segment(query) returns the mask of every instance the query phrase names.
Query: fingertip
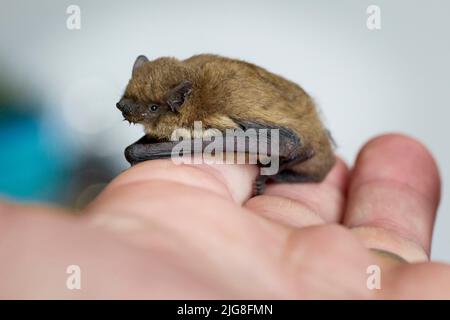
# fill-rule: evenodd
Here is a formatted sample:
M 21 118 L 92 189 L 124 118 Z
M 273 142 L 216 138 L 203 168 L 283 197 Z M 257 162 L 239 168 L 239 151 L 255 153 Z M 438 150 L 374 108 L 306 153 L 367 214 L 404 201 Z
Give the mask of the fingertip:
M 203 189 L 207 192 L 213 192 L 230 198 L 240 204 L 250 197 L 253 189 L 253 183 L 258 171 L 257 166 L 243 165 L 211 164 L 177 164 L 170 160 L 153 160 L 143 162 L 131 167 L 113 180 L 107 188 L 109 190 L 126 185 L 134 183 L 143 183 L 157 180 L 180 184 L 191 187 Z
M 385 134 L 372 139 L 363 147 L 358 156 L 350 178 L 347 209 L 343 220 L 344 224 L 351 228 L 358 228 L 384 230 L 388 236 L 381 237 L 382 232 L 375 232 L 376 237 L 371 237 L 370 247 L 377 247 L 377 245 L 390 246 L 392 251 L 401 256 L 409 255 L 403 246 L 396 246 L 395 236 L 416 244 L 422 249 L 417 251 L 418 255 L 423 255 L 422 251 L 429 254 L 436 211 L 440 196 L 440 181 L 438 169 L 435 161 L 429 150 L 420 142 L 413 138 L 400 134 Z
M 440 177 L 437 164 L 433 156 L 426 146 L 418 140 L 407 135 L 395 133 L 390 133 L 377 136 L 366 143 L 359 153 L 352 174 L 350 188 L 354 188 L 361 184 L 376 180 L 381 180 L 386 179 L 400 183 L 409 186 L 429 199 L 434 203 L 438 204 L 440 197 Z

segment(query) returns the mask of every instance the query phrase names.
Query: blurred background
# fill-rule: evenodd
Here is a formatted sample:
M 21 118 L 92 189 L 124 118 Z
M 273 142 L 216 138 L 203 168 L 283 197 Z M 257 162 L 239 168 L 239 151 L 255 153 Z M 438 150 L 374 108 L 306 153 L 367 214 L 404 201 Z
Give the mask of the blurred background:
M 51 202 L 77 209 L 82 208 L 115 176 L 128 167 L 123 155 L 123 148 L 143 135 L 140 127 L 129 127 L 115 107 L 129 79 L 133 62 L 137 55 L 146 54 L 150 59 L 162 56 L 173 56 L 183 59 L 199 53 L 214 53 L 250 61 L 297 82 L 315 98 L 338 145 L 338 151 L 347 161 L 352 162 L 362 144 L 376 134 L 393 131 L 406 133 L 423 141 L 433 152 L 440 166 L 443 179 L 443 199 L 437 221 L 433 247 L 433 258 L 450 262 L 450 197 L 445 185 L 450 178 L 450 153 L 448 144 L 450 51 L 449 0 L 414 0 L 268 1 L 91 1 L 83 0 L 61 1 L 1 1 L 0 26 L 0 197 L 23 201 Z M 381 8 L 381 30 L 368 30 L 366 8 L 373 3 Z M 67 13 L 69 5 L 77 5 L 80 10 L 80 29 L 69 29 L 66 22 L 74 12 Z

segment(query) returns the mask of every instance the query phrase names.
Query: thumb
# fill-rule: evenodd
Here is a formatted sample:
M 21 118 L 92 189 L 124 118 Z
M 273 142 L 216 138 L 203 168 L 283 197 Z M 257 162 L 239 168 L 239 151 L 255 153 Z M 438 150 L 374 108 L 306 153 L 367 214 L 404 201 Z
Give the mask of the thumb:
M 253 165 L 221 164 L 201 164 L 195 165 L 177 164 L 169 160 L 154 160 L 141 163 L 127 170 L 114 179 L 87 209 L 87 211 L 105 202 L 114 202 L 116 209 L 120 208 L 127 212 L 136 203 L 149 207 L 155 199 L 167 198 L 169 204 L 174 202 L 174 196 L 179 195 L 186 197 L 190 194 L 194 197 L 203 202 L 209 197 L 220 197 L 239 205 L 243 204 L 252 194 L 254 180 L 259 172 L 257 167 Z M 200 193 L 202 199 L 198 199 Z

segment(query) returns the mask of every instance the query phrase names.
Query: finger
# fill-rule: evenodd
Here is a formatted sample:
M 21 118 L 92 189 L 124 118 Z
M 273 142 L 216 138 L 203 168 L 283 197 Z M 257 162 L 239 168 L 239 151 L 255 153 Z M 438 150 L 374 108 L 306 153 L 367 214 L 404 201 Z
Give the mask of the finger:
M 440 190 L 440 179 L 436 164 L 428 150 L 420 142 L 402 135 L 390 134 L 375 138 L 366 144 L 361 151 L 357 159 L 350 181 L 347 212 L 344 217 L 344 224 L 354 229 L 355 233 L 360 237 L 367 247 L 389 251 L 402 257 L 408 261 L 415 261 L 426 260 L 430 252 L 431 239 L 436 210 L 439 202 Z
M 88 207 L 86 216 L 92 227 L 111 231 L 126 242 L 138 247 L 152 250 L 169 255 L 179 261 L 189 261 L 195 272 L 238 289 L 244 281 L 251 283 L 260 283 L 263 288 L 270 288 L 274 292 L 284 293 L 282 289 L 267 283 L 270 279 L 266 276 L 273 265 L 273 257 L 279 254 L 281 244 L 285 238 L 285 228 L 261 218 L 242 207 L 241 202 L 251 194 L 254 179 L 258 171 L 256 167 L 236 165 L 198 166 L 178 166 L 168 161 L 155 161 L 144 162 L 132 168 L 119 177 Z M 243 265 L 247 265 L 249 255 L 256 261 L 262 261 L 256 270 L 252 270 L 242 278 L 236 277 Z
M 245 206 L 255 212 L 270 219 L 289 226 L 299 227 L 324 223 L 327 222 L 337 222 L 341 219 L 345 206 L 345 196 L 348 173 L 347 165 L 339 158 L 337 163 L 322 183 L 309 183 L 299 184 L 278 183 L 269 185 L 265 191 L 264 195 L 250 199 Z
M 106 192 L 114 191 L 115 189 L 134 184 L 144 184 L 159 181 L 175 185 L 181 185 L 214 193 L 223 197 L 229 198 L 237 203 L 241 203 L 251 196 L 254 181 L 258 171 L 257 166 L 243 165 L 230 165 L 222 164 L 210 165 L 206 164 L 192 165 L 177 164 L 169 160 L 154 160 L 144 162 L 129 169 L 114 180 L 108 187 Z M 173 193 L 169 189 L 167 193 Z
M 96 215 L 94 222 L 107 225 L 114 228 L 118 227 L 120 231 L 127 230 L 141 229 L 144 220 L 153 222 L 163 220 L 172 224 L 190 224 L 190 219 L 197 219 L 203 223 L 210 222 L 217 216 L 238 215 L 240 204 L 252 194 L 254 180 L 257 173 L 257 167 L 242 165 L 178 165 L 168 160 L 155 160 L 141 163 L 131 168 L 119 176 L 86 208 L 85 212 Z
M 247 210 L 241 207 L 241 203 L 251 195 L 255 177 L 258 172 L 257 167 L 242 165 L 177 165 L 161 159 L 142 163 L 133 167 L 118 177 L 85 209 L 86 216 L 90 219 L 93 226 L 106 228 L 122 235 L 136 244 L 160 243 L 166 239 L 166 234 L 174 234 L 170 243 L 163 244 L 175 248 L 183 245 L 183 241 L 193 241 L 197 245 L 225 233 L 235 239 L 242 238 L 249 242 L 253 241 L 249 234 L 258 234 L 260 228 L 269 229 L 279 235 L 280 226 L 274 226 L 254 215 L 249 215 Z

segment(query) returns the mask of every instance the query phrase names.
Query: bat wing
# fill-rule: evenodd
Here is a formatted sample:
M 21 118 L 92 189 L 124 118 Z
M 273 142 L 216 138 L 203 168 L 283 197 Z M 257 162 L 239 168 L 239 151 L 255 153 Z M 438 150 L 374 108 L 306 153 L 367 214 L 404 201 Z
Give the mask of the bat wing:
M 259 176 L 255 182 L 255 194 L 262 194 L 264 190 L 266 180 L 270 179 L 275 181 L 286 182 L 303 182 L 314 181 L 310 176 L 289 170 L 289 168 L 314 156 L 314 150 L 304 146 L 299 136 L 292 130 L 288 128 L 273 125 L 250 121 L 245 121 L 233 119 L 241 130 L 234 130 L 234 135 L 230 136 L 229 134 L 222 132 L 222 137 L 224 140 L 222 144 L 222 152 L 228 152 L 254 154 L 259 157 L 258 153 L 261 145 L 265 145 L 264 149 L 265 155 L 272 158 L 278 156 L 279 168 L 277 173 L 272 176 Z M 145 136 L 140 139 L 125 149 L 125 156 L 128 162 L 133 165 L 146 160 L 164 159 L 180 155 L 173 152 L 174 148 L 180 141 L 160 142 L 147 136 Z M 238 139 L 242 134 L 244 139 L 256 139 L 258 147 L 256 150 L 250 148 L 250 143 L 237 143 Z M 202 141 L 200 150 L 197 152 L 203 152 L 212 141 Z M 196 148 L 192 147 L 193 153 L 196 152 Z M 194 139 L 190 142 L 194 145 Z M 232 150 L 226 150 L 231 146 Z
M 240 128 L 246 131 L 253 129 L 258 133 L 258 138 L 260 143 L 267 143 L 267 149 L 269 150 L 270 156 L 279 156 L 280 167 L 280 171 L 285 167 L 298 162 L 304 161 L 313 156 L 313 154 L 305 154 L 302 140 L 291 128 L 258 122 L 243 120 L 233 119 L 234 122 L 240 126 Z M 264 141 L 259 140 L 262 138 L 259 134 L 263 130 L 267 130 L 267 140 Z M 271 150 L 274 142 L 278 146 L 277 151 Z M 277 141 L 273 141 L 273 139 L 277 139 Z
M 257 150 L 249 149 L 249 144 L 240 144 L 237 142 L 239 137 L 246 139 L 253 139 L 258 142 L 258 146 L 265 144 L 264 151 L 271 157 L 278 156 L 281 169 L 294 163 L 303 161 L 312 157 L 311 152 L 305 153 L 300 137 L 291 129 L 284 127 L 278 127 L 271 124 L 267 124 L 250 121 L 245 121 L 233 119 L 242 130 L 238 131 L 235 130 L 233 136 L 222 132 L 222 136 L 224 140 L 222 152 L 232 152 L 253 154 L 258 153 L 259 147 Z M 150 160 L 169 158 L 173 155 L 173 149 L 180 141 L 159 142 L 147 136 L 145 136 L 140 139 L 125 149 L 125 156 L 128 162 L 133 165 L 143 161 Z M 196 150 L 192 147 L 193 152 L 202 152 L 212 141 L 204 141 L 201 146 L 201 150 Z M 231 146 L 233 150 L 226 150 Z M 265 130 L 264 135 L 261 130 Z M 272 147 L 276 145 L 276 150 Z M 273 141 L 276 137 L 277 141 Z

